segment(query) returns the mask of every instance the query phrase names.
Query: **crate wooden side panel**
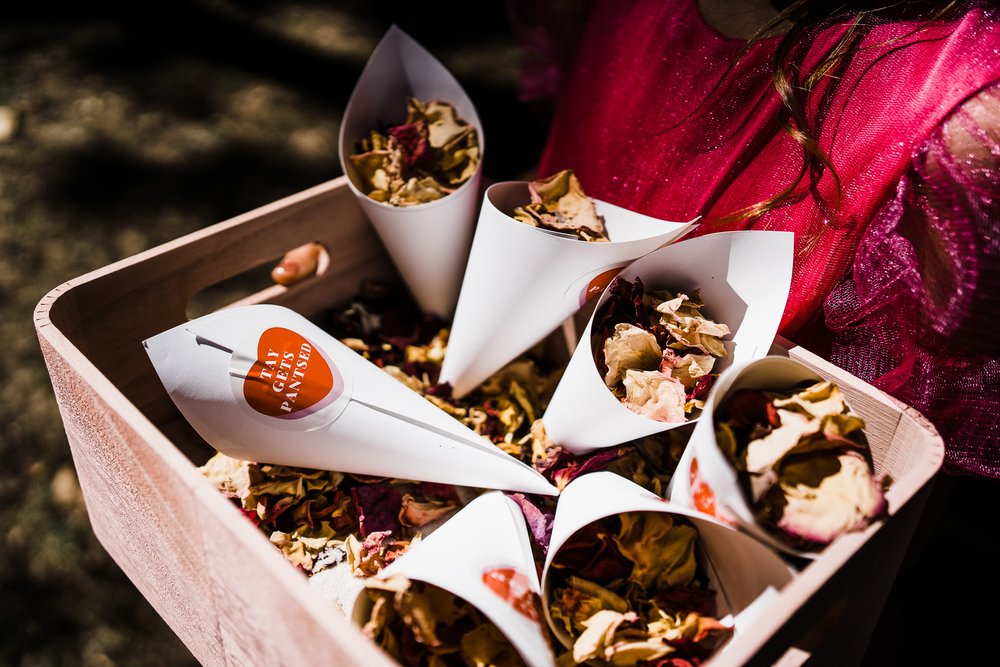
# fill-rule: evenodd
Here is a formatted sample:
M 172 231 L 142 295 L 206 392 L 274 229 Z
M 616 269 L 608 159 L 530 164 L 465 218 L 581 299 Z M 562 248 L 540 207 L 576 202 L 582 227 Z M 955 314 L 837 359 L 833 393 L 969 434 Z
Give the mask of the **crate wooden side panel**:
M 103 546 L 146 598 L 200 661 L 206 664 L 225 664 L 225 656 L 218 629 L 218 615 L 208 570 L 203 566 L 205 553 L 198 529 L 201 512 L 200 503 L 183 479 L 183 462 L 169 463 L 144 440 L 118 411 L 111 407 L 44 336 L 40 338 L 93 529 Z
M 204 510 L 212 518 L 202 523 L 207 567 L 215 588 L 219 633 L 228 665 L 284 665 L 298 667 L 308 664 L 363 665 L 391 667 L 394 663 L 372 643 L 330 603 L 323 600 L 311 590 L 304 575 L 293 568 L 256 528 L 229 503 L 222 500 L 218 491 L 203 479 L 196 492 Z
M 321 655 L 331 664 L 391 664 L 356 628 L 310 593 L 304 577 L 289 566 L 258 530 L 215 490 L 175 448 L 123 401 L 104 401 L 98 388 L 68 366 L 43 337 L 42 342 L 85 498 L 90 519 L 98 538 L 144 596 L 204 665 L 240 665 L 257 664 L 301 666 Z

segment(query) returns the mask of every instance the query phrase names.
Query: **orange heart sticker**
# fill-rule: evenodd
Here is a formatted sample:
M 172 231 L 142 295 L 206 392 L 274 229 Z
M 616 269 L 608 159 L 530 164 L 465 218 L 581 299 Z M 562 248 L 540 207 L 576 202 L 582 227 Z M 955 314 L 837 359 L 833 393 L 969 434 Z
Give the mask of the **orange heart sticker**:
M 591 300 L 599 295 L 610 283 L 615 276 L 620 272 L 622 267 L 618 266 L 604 271 L 591 279 L 580 295 L 579 302 L 581 307 Z
M 716 503 L 714 494 L 711 488 L 701 477 L 698 472 L 698 462 L 696 458 L 691 461 L 689 482 L 693 501 L 696 508 L 703 513 L 718 517 L 716 509 Z
M 335 388 L 335 372 L 319 350 L 308 340 L 296 332 L 285 328 L 275 327 L 265 330 L 260 336 L 257 347 L 257 359 L 252 365 L 243 382 L 243 394 L 248 404 L 259 413 L 276 418 L 298 418 L 313 413 Z
M 539 622 L 540 617 L 537 600 L 526 575 L 511 567 L 494 567 L 486 570 L 482 576 L 484 584 L 509 604 L 517 611 L 533 621 Z

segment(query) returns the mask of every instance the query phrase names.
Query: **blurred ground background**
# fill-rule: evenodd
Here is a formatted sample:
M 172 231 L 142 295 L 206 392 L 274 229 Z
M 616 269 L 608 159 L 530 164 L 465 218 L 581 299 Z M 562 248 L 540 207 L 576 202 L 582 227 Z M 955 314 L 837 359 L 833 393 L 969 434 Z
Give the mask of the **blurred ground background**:
M 91 533 L 59 417 L 31 323 L 31 310 L 45 293 L 65 280 L 340 174 L 336 149 L 338 120 L 363 63 L 391 21 L 398 23 L 450 67 L 474 99 L 489 137 L 485 172 L 494 179 L 514 178 L 535 163 L 544 133 L 543 123 L 516 99 L 517 52 L 501 3 L 484 6 L 488 21 L 474 23 L 466 4 L 444 0 L 437 3 L 183 0 L 125 5 L 43 1 L 5 6 L 0 24 L 0 338 L 5 345 L 0 364 L 0 665 L 34 666 L 185 665 L 195 661 L 104 552 Z M 943 520 L 929 522 L 925 545 L 901 574 L 870 661 L 888 663 L 937 650 L 919 634 L 930 628 L 951 643 L 998 592 L 993 562 L 1000 549 L 992 532 L 996 485 L 978 480 L 947 481 L 938 501 Z

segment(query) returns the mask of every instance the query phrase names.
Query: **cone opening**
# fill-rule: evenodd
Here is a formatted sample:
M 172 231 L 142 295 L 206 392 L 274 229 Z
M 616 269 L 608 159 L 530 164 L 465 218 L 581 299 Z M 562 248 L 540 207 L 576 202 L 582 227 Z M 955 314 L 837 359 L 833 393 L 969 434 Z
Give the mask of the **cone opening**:
M 555 612 L 555 592 L 558 587 L 563 598 L 588 613 L 594 609 L 586 605 L 597 602 L 597 610 L 610 610 L 618 613 L 637 612 L 644 623 L 659 605 L 677 605 L 663 611 L 669 614 L 685 615 L 692 612 L 715 620 L 732 615 L 732 608 L 714 564 L 701 541 L 699 520 L 676 512 L 639 509 L 614 513 L 595 518 L 572 533 L 561 543 L 549 559 L 542 584 L 542 604 L 545 617 L 551 631 L 565 648 L 572 649 L 583 633 L 582 628 L 575 628 L 575 635 L 566 629 L 567 625 L 575 625 L 578 620 L 567 605 L 570 616 L 565 616 L 562 608 Z M 641 516 L 639 523 L 668 517 L 672 524 L 670 531 L 682 525 L 695 531 L 688 556 L 695 562 L 691 583 L 660 588 L 643 602 L 651 608 L 643 611 L 635 608 L 638 597 L 659 585 L 653 582 L 646 586 L 630 581 L 641 567 L 643 573 L 637 576 L 643 580 L 648 573 L 641 558 L 643 550 L 638 544 L 649 544 L 646 553 L 653 557 L 653 543 L 637 540 L 625 547 L 635 548 L 634 554 L 640 554 L 640 559 L 628 567 L 629 571 L 615 572 L 615 565 L 600 562 L 602 551 L 613 548 L 611 543 L 620 544 L 614 534 L 596 549 L 585 549 L 594 539 L 594 529 L 622 530 L 624 516 Z M 572 567 L 565 563 L 560 568 L 560 557 L 568 547 L 572 553 L 570 559 L 579 558 L 582 551 L 592 559 L 582 568 L 576 568 L 580 576 L 559 571 L 564 567 Z M 728 643 L 728 631 L 723 631 L 723 641 L 710 649 L 715 653 Z M 619 556 L 626 564 L 631 561 L 620 552 Z M 602 581 L 597 574 L 611 579 Z M 624 593 L 627 588 L 630 592 L 627 600 Z M 621 587 L 623 595 L 615 593 Z M 674 566 L 680 559 L 669 565 Z
M 532 226 L 519 221 L 513 217 L 513 213 L 516 208 L 530 203 L 531 199 L 528 181 L 509 181 L 494 184 L 486 189 L 485 198 L 486 202 L 493 207 L 503 220 L 512 225 L 529 230 L 533 233 L 562 240 L 581 244 L 585 246 L 595 246 L 593 242 L 580 239 L 576 235 Z M 605 243 L 595 245 L 605 246 Z M 611 238 L 610 243 L 616 242 Z
M 351 190 L 374 207 L 390 210 L 417 209 L 424 211 L 440 205 L 458 193 L 477 189 L 482 173 L 482 162 L 485 152 L 485 134 L 474 104 L 450 71 L 427 50 L 398 27 L 392 26 L 374 50 L 357 82 L 349 100 L 339 132 L 339 159 Z M 406 115 L 406 100 L 411 97 L 425 102 L 442 101 L 451 104 L 459 118 L 473 127 L 478 145 L 479 161 L 473 174 L 453 191 L 437 200 L 406 206 L 395 206 L 375 200 L 365 194 L 357 171 L 349 158 L 362 138 L 367 137 L 372 130 L 404 122 Z
M 399 609 L 387 605 L 384 610 L 377 609 L 376 596 L 392 596 L 399 588 L 412 594 L 403 600 L 402 604 L 413 604 L 413 598 L 417 600 L 414 606 L 424 616 L 416 623 L 423 628 L 430 621 L 438 630 L 438 638 L 449 637 L 454 641 L 454 648 L 464 655 L 466 648 L 463 639 L 465 635 L 476 635 L 480 642 L 492 643 L 495 649 L 497 640 L 507 643 L 508 649 L 528 664 L 534 664 L 531 655 L 525 655 L 526 647 L 520 647 L 511 632 L 513 628 L 505 630 L 495 619 L 493 613 L 447 587 L 420 578 L 395 575 L 381 580 L 390 584 L 384 588 L 382 582 L 373 582 L 360 591 L 355 599 L 351 615 L 352 623 L 363 629 L 370 640 L 378 643 L 379 634 L 392 632 L 399 641 L 388 642 L 390 646 L 410 646 L 412 650 L 424 645 L 419 639 L 408 643 L 403 637 L 405 633 L 414 631 L 401 616 Z M 528 591 L 533 600 L 527 600 L 518 587 L 516 599 L 504 599 L 504 603 L 538 626 L 540 636 L 545 634 L 538 612 L 537 595 Z M 500 585 L 484 577 L 483 587 L 492 595 L 510 594 L 511 585 L 500 592 Z M 448 615 L 459 616 L 450 623 L 445 620 Z M 387 650 L 396 660 L 404 657 Z M 494 570 L 511 568 L 488 568 L 488 572 Z M 383 640 L 380 648 L 388 649 Z M 442 615 L 435 619 L 435 611 Z
M 396 206 L 373 199 L 366 194 L 357 182 L 359 178 L 355 169 L 348 160 L 342 167 L 348 178 L 348 184 L 352 191 L 368 205 L 386 211 L 403 211 L 418 210 L 422 212 L 446 205 L 453 201 L 456 195 L 463 194 L 470 190 L 479 190 L 482 172 L 482 160 L 472 176 L 453 191 L 438 199 L 423 203 L 404 206 Z
M 715 317 L 711 303 L 701 305 L 696 295 L 701 289 L 691 287 L 692 281 L 651 278 L 644 282 L 634 269 L 627 269 L 611 280 L 598 301 L 588 332 L 588 344 L 594 373 L 625 413 L 670 425 L 690 423 L 700 416 L 712 385 L 732 363 L 740 321 L 732 324 Z M 676 301 L 682 304 L 676 310 L 668 307 Z M 669 300 L 662 290 L 667 290 L 674 298 Z M 724 310 L 732 311 L 731 299 Z M 739 299 L 744 314 L 747 305 Z
M 782 422 L 799 413 L 795 406 L 788 407 L 794 414 L 780 412 L 767 396 L 786 394 L 824 382 L 824 378 L 795 360 L 779 356 L 769 356 L 731 369 L 731 375 L 713 393 L 706 406 L 707 419 L 702 427 L 703 433 L 696 441 L 701 461 L 699 475 L 713 485 L 716 496 L 747 530 L 771 546 L 789 554 L 812 559 L 839 535 L 865 528 L 885 511 L 884 495 L 876 493 L 878 497 L 856 496 L 855 503 L 867 502 L 871 512 L 857 521 L 840 526 L 841 532 L 829 528 L 823 539 L 812 539 L 824 533 L 814 502 L 800 520 L 788 519 L 795 512 L 779 475 L 791 475 L 818 494 L 824 482 L 842 469 L 834 469 L 831 458 L 846 453 L 862 457 L 873 485 L 880 487 L 863 424 L 850 426 L 850 430 L 840 434 L 840 421 L 822 427 L 820 441 L 833 444 L 826 445 L 804 441 L 812 431 L 790 436 L 787 444 L 770 454 L 760 448 L 765 441 L 782 442 L 774 438 L 744 433 L 732 426 L 734 418 L 755 422 L 771 420 L 771 436 L 783 428 Z M 720 441 L 721 408 L 727 406 L 730 413 L 725 432 L 745 458 L 747 470 L 742 472 Z M 759 518 L 763 501 L 781 507 L 780 516 L 764 521 Z M 858 415 L 834 383 L 835 390 L 827 401 L 837 397 L 845 415 Z M 747 448 L 754 441 L 758 447 L 751 466 L 751 451 L 740 446 L 745 439 Z M 775 456 L 760 473 L 750 473 Z M 765 393 L 737 395 L 742 389 Z M 797 470 L 809 470 L 809 474 L 800 479 Z M 784 500 L 766 500 L 779 493 Z M 793 453 L 804 442 L 807 449 Z M 820 465 L 823 459 L 830 461 L 829 466 Z M 729 404 L 738 397 L 739 406 Z M 768 416 L 763 418 L 765 402 Z M 786 464 L 795 469 L 789 474 Z M 760 401 L 750 400 L 759 395 Z

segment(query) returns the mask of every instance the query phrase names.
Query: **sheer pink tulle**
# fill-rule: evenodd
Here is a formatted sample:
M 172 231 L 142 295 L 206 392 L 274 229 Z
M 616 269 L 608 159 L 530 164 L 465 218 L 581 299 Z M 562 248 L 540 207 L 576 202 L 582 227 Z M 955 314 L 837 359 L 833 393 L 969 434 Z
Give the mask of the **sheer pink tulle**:
M 1000 141 L 970 115 L 962 122 L 976 146 L 956 156 L 944 121 L 966 100 L 1000 78 L 1000 16 L 985 3 L 970 6 L 933 25 L 908 20 L 868 25 L 861 46 L 839 78 L 824 80 L 814 92 L 809 113 L 817 129 L 820 146 L 831 158 L 843 188 L 838 206 L 833 175 L 825 173 L 810 192 L 807 177 L 794 200 L 751 223 L 722 223 L 718 219 L 774 195 L 795 181 L 802 164 L 802 148 L 777 126 L 780 103 L 771 79 L 771 60 L 778 38 L 759 41 L 728 71 L 744 42 L 721 35 L 704 22 L 694 0 L 667 2 L 595 2 L 560 90 L 550 135 L 539 169 L 542 175 L 571 166 L 591 195 L 664 219 L 680 220 L 705 215 L 701 233 L 731 229 L 779 229 L 797 233 L 792 291 L 780 331 L 791 339 L 826 340 L 833 361 L 924 411 L 946 436 L 950 469 L 1000 477 L 1000 350 L 992 327 L 1000 318 L 996 292 L 1000 238 L 996 161 Z M 843 22 L 818 29 L 806 43 L 805 64 L 816 64 L 847 28 Z M 968 161 L 994 157 L 993 170 Z M 987 104 L 997 96 L 989 90 L 980 95 Z
M 831 358 L 835 363 L 915 407 L 934 420 L 949 446 L 946 461 L 951 470 L 1000 477 L 1000 289 L 1000 86 L 996 84 L 962 107 L 923 144 L 897 188 L 896 197 L 883 208 L 868 228 L 858 248 L 852 274 L 837 285 L 825 302 L 826 323 L 833 335 Z M 992 113 L 992 134 L 967 109 L 972 105 Z

